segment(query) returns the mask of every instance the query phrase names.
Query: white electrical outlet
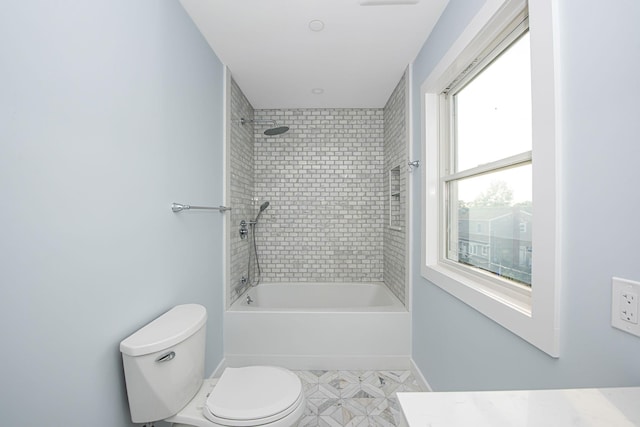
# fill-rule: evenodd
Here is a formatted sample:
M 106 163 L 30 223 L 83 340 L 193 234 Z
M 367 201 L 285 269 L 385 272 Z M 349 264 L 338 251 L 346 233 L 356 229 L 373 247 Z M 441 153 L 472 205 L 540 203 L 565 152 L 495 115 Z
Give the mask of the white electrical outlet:
M 620 305 L 620 315 L 622 320 L 635 324 L 639 323 L 638 322 L 638 295 L 630 291 L 623 291 L 621 296 Z
M 639 309 L 640 282 L 636 282 L 630 280 L 612 277 L 612 314 L 611 318 L 612 326 L 637 336 L 640 336 L 640 325 L 638 321 Z

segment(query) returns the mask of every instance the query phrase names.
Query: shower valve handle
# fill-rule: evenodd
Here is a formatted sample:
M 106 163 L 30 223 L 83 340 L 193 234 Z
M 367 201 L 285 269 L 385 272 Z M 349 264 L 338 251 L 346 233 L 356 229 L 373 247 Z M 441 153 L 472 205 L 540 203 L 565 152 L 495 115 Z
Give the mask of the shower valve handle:
M 241 239 L 245 239 L 247 237 L 248 233 L 247 222 L 244 220 L 243 219 L 240 223 L 240 227 L 239 232 Z

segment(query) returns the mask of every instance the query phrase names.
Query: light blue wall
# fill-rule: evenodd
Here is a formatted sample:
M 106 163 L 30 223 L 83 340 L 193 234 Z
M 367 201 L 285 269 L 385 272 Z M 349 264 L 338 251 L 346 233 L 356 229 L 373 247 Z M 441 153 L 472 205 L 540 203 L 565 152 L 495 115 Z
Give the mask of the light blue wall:
M 559 3 L 562 133 L 562 203 L 563 279 L 561 303 L 561 354 L 558 360 L 551 358 L 420 277 L 420 240 L 416 238 L 412 241 L 413 315 L 413 359 L 435 390 L 501 389 L 640 385 L 640 339 L 610 327 L 611 277 L 615 275 L 640 281 L 640 264 L 638 256 L 640 197 L 637 184 L 640 180 L 640 146 L 637 139 L 640 134 L 640 84 L 636 74 L 640 64 L 640 32 L 636 29 L 640 15 L 640 3 L 630 0 L 607 2 L 596 0 L 566 0 Z M 414 65 L 414 134 L 419 136 L 419 87 L 483 1 L 452 0 L 436 29 L 426 43 Z M 414 176 L 412 223 L 419 228 L 421 184 Z M 420 152 L 420 143 L 416 137 L 413 147 L 416 158 Z
M 170 203 L 222 204 L 223 67 L 176 0 L 108 0 L 84 1 L 4 0 L 0 6 L 0 345 L 0 416 L 2 425 L 31 426 L 122 426 L 130 424 L 118 344 L 126 336 L 177 303 L 202 302 L 209 311 L 207 373 L 222 359 L 222 213 L 206 212 L 171 213 Z

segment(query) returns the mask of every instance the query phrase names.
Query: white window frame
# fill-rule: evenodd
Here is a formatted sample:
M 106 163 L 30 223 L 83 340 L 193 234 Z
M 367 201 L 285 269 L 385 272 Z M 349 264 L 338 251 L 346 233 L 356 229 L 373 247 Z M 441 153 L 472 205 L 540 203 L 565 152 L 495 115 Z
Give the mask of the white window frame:
M 422 171 L 424 185 L 422 208 L 422 276 L 554 358 L 559 356 L 559 338 L 558 311 L 560 284 L 560 192 L 558 167 L 560 142 L 557 66 L 557 23 L 556 2 L 549 0 L 487 0 L 483 6 L 421 86 L 423 163 L 426 167 Z M 456 268 L 455 263 L 447 262 L 443 252 L 443 222 L 441 174 L 441 146 L 439 125 L 440 119 L 440 93 L 487 48 L 526 7 L 528 2 L 531 55 L 533 150 L 533 207 L 536 224 L 532 236 L 535 258 L 532 268 L 532 288 L 525 291 L 496 285 L 491 273 L 469 273 L 467 269 Z

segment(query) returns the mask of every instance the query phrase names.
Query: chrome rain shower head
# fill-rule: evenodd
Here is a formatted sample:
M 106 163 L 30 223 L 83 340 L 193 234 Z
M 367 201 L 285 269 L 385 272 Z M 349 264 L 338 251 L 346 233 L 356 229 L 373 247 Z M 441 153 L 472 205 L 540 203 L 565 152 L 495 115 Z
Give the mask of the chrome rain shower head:
M 243 125 L 247 123 L 262 124 L 268 124 L 274 126 L 271 128 L 269 128 L 264 131 L 264 134 L 268 136 L 275 136 L 283 134 L 291 129 L 287 126 L 279 126 L 275 120 L 267 119 L 250 119 L 240 118 L 240 124 Z
M 285 126 L 279 126 L 274 128 L 270 128 L 264 131 L 264 134 L 268 136 L 274 136 L 279 135 L 285 133 L 289 130 L 289 127 Z

